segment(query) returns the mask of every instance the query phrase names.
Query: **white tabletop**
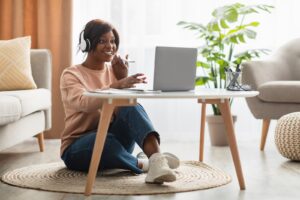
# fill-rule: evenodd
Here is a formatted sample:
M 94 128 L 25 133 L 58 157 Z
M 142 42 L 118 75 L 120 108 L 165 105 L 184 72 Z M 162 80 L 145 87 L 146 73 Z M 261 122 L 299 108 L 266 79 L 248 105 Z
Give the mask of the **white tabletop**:
M 112 99 L 130 99 L 141 98 L 145 99 L 158 98 L 179 98 L 194 99 L 192 98 L 199 99 L 223 99 L 241 97 L 253 97 L 258 95 L 260 93 L 257 91 L 229 91 L 225 89 L 212 89 L 202 88 L 194 91 L 174 92 L 170 92 L 148 93 L 149 92 L 141 93 L 143 92 L 135 93 L 124 93 L 116 94 L 118 93 L 111 94 L 103 93 L 89 92 L 85 92 L 84 95 L 86 96 L 90 96 L 99 98 Z

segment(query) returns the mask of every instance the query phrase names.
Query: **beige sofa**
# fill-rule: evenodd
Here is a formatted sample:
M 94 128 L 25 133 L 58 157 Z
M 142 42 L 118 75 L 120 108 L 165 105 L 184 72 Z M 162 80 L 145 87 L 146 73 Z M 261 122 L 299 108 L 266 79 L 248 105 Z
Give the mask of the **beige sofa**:
M 0 91 L 0 151 L 5 149 L 33 136 L 37 136 L 41 152 L 44 148 L 43 141 L 43 131 L 51 129 L 51 55 L 49 51 L 44 49 L 40 49 L 38 50 L 31 50 L 31 64 L 33 77 L 38 88 L 30 90 L 4 91 Z
M 277 119 L 286 114 L 293 112 L 300 111 L 300 38 L 291 41 L 284 45 L 275 52 L 269 60 L 261 61 L 255 61 L 247 62 L 242 64 L 242 80 L 243 84 L 250 84 L 253 90 L 257 90 L 261 93 L 257 97 L 247 98 L 247 103 L 252 113 L 256 119 L 262 119 L 263 121 L 260 149 L 264 150 L 265 144 L 270 123 L 270 120 Z

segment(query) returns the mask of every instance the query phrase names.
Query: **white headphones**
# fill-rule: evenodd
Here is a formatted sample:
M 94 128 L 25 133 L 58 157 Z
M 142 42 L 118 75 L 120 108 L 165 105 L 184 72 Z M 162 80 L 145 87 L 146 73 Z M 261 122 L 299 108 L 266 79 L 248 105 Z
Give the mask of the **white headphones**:
M 83 30 L 80 37 L 81 38 L 80 41 L 79 47 L 82 52 L 88 52 L 91 46 L 90 40 L 88 39 L 84 39 L 84 30 Z

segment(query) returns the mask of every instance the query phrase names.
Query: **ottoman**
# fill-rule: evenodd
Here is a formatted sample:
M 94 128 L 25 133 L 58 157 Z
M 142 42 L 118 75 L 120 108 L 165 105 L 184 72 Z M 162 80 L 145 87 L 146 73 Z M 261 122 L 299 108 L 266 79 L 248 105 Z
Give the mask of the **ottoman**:
M 283 116 L 278 120 L 275 131 L 275 143 L 277 148 L 281 155 L 289 159 L 297 161 L 300 161 L 300 112 L 295 112 Z

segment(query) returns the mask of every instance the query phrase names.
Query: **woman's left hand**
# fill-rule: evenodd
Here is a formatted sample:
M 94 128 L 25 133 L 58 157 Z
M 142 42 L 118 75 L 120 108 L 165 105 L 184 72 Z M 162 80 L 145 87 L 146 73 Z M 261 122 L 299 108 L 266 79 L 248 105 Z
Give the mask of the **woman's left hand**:
M 119 55 L 115 55 L 112 61 L 112 65 L 113 71 L 115 75 L 118 80 L 122 79 L 128 76 L 128 68 L 129 66 L 127 61 L 128 57 L 128 55 L 125 56 L 125 59 L 122 59 Z

